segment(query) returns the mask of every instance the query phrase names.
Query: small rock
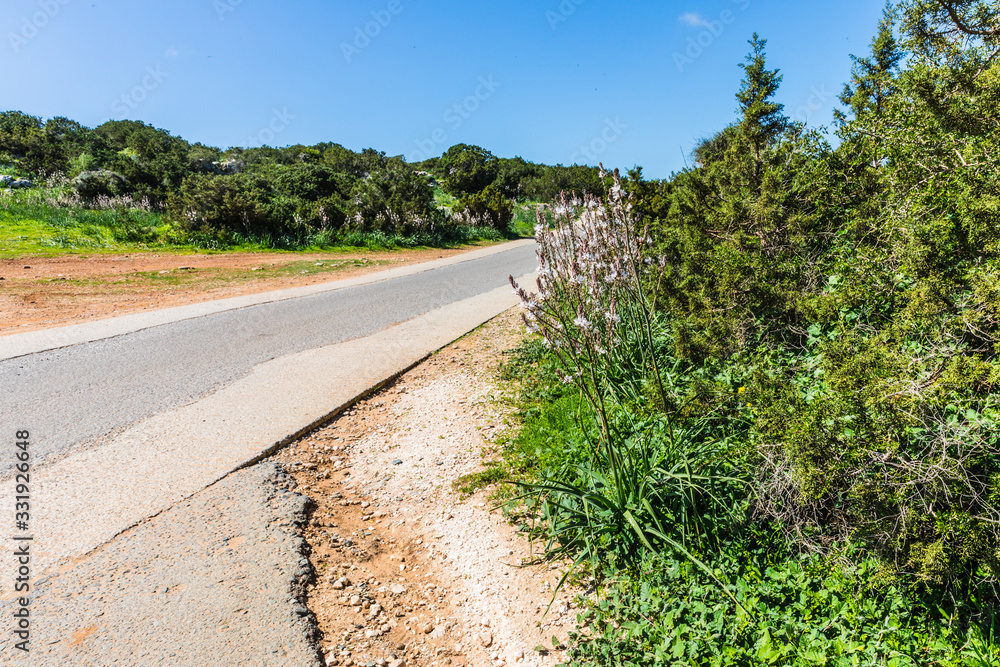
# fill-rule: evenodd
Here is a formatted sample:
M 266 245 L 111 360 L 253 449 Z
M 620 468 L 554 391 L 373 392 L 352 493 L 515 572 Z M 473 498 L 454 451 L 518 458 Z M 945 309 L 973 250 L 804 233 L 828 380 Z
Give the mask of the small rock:
M 357 607 L 361 606 L 362 602 L 361 597 L 356 595 L 351 598 L 350 602 L 350 606 Z
M 433 624 L 428 624 L 424 626 L 422 630 L 423 634 L 431 634 L 434 630 L 435 628 Z
M 480 633 L 479 637 L 483 647 L 490 647 L 493 642 L 493 636 L 491 632 L 485 632 Z
M 396 466 L 402 465 L 403 461 L 399 459 L 397 459 L 393 461 L 392 464 Z

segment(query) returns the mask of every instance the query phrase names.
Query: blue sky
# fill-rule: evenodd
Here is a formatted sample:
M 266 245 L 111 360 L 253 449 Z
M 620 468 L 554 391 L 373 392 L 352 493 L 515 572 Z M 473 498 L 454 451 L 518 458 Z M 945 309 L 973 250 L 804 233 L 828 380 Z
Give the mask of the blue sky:
M 734 119 L 741 63 L 754 30 L 768 39 L 769 64 L 785 74 L 779 97 L 789 115 L 816 125 L 829 124 L 837 96 L 850 71 L 849 54 L 865 55 L 883 6 L 882 0 L 843 0 L 839 3 L 777 0 L 707 0 L 610 2 L 605 0 L 506 0 L 498 3 L 449 0 L 140 0 L 4 0 L 0 15 L 0 107 L 47 117 L 62 114 L 92 127 L 110 119 L 137 118 L 193 141 L 218 146 L 336 142 L 356 150 L 372 147 L 412 159 L 439 154 L 456 142 L 478 144 L 505 158 L 517 155 L 536 162 L 643 166 L 648 177 L 665 177 L 682 166 L 698 138 L 710 135 Z

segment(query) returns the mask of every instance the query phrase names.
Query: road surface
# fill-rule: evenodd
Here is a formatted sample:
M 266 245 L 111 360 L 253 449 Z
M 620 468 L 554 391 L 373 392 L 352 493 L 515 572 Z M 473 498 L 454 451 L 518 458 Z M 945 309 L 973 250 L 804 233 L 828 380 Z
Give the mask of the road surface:
M 90 343 L 0 361 L 0 386 L 7 388 L 0 406 L 0 423 L 8 431 L 27 429 L 34 433 L 36 462 L 66 453 L 75 446 L 140 421 L 152 415 L 193 402 L 247 375 L 256 365 L 278 357 L 363 337 L 443 306 L 505 285 L 509 275 L 524 275 L 535 269 L 534 245 L 520 245 L 512 250 L 418 274 L 292 300 L 285 300 L 174 323 Z M 0 478 L 9 475 L 14 461 L 0 458 Z M 5 340 L 0 336 L 0 354 Z
M 300 535 L 304 499 L 294 493 L 280 469 L 255 462 L 389 378 L 516 303 L 507 282 L 509 274 L 524 278 L 535 268 L 533 243 L 516 244 L 407 270 L 408 275 L 366 282 L 235 309 L 194 308 L 202 315 L 165 322 L 163 312 L 47 332 L 0 339 L 0 380 L 5 388 L 0 409 L 0 453 L 0 500 L 11 508 L 0 519 L 0 615 L 0 664 L 33 667 L 40 665 L 204 665 L 207 655 L 258 665 L 321 665 L 315 625 L 305 605 L 305 584 L 313 574 Z M 15 548 L 30 548 L 31 654 L 16 649 L 15 614 L 22 604 L 9 584 L 19 569 Z M 13 435 L 22 430 L 31 432 L 30 488 L 15 491 Z M 22 529 L 14 524 L 13 501 L 18 493 L 30 494 L 30 517 Z M 47 350 L 44 341 L 81 339 L 85 342 Z M 85 338 L 95 331 L 117 331 L 118 336 Z

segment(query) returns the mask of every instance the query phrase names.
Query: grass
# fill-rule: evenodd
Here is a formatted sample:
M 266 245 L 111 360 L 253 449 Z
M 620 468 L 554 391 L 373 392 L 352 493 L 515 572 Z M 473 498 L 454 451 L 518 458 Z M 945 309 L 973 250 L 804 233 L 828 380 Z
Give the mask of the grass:
M 478 472 L 463 476 L 453 482 L 453 487 L 461 493 L 467 496 L 471 495 L 482 489 L 487 488 L 500 483 L 508 479 L 508 472 L 503 463 L 496 461 L 486 463 L 487 467 L 483 470 Z
M 711 540 L 688 539 L 684 552 L 663 543 L 639 550 L 637 559 L 621 558 L 615 547 L 634 529 L 621 522 L 605 531 L 605 541 L 596 545 L 604 556 L 583 569 L 599 583 L 593 596 L 583 601 L 567 664 L 577 667 L 699 666 L 854 667 L 983 667 L 1000 664 L 990 597 L 957 603 L 897 577 L 872 555 L 845 554 L 826 556 L 801 554 L 766 522 L 717 517 L 704 510 L 696 520 L 730 525 Z M 515 384 L 519 428 L 503 442 L 502 458 L 479 473 L 460 479 L 455 486 L 464 493 L 505 482 L 573 479 L 573 471 L 590 461 L 587 430 L 580 411 L 587 408 L 574 390 L 556 378 L 552 356 L 536 337 L 529 337 L 508 354 L 499 374 L 502 381 Z M 571 544 L 576 531 L 596 518 L 615 497 L 612 483 L 588 490 L 593 498 L 579 504 L 580 516 L 570 514 L 573 530 L 548 546 L 549 557 L 571 556 L 557 547 Z M 509 517 L 530 533 L 544 516 L 523 505 L 508 504 Z M 649 501 L 660 510 L 670 507 L 669 485 L 660 485 Z M 723 505 L 743 513 L 739 497 L 725 497 Z M 719 491 L 701 489 L 702 500 Z M 670 526 L 685 523 L 679 514 Z M 506 498 L 501 492 L 494 492 L 494 500 Z M 628 508 L 638 520 L 637 507 Z
M 452 212 L 458 201 L 459 200 L 439 187 L 435 187 L 433 191 L 436 205 L 440 208 L 445 208 Z
M 537 223 L 537 213 L 539 202 L 530 201 L 514 204 L 514 216 L 510 224 L 510 231 L 513 236 L 521 238 L 527 238 L 534 237 Z M 453 211 L 459 200 L 439 187 L 435 187 L 434 191 L 435 201 L 438 207 Z
M 510 226 L 512 233 L 521 237 L 533 237 L 535 234 L 535 227 L 537 224 L 537 208 L 538 204 L 535 202 L 526 202 L 515 206 L 513 219 Z
M 194 245 L 171 242 L 169 238 L 172 228 L 159 214 L 133 212 L 126 216 L 107 211 L 95 211 L 12 205 L 0 211 L 0 259 L 27 256 L 49 256 L 87 251 L 119 252 L 138 251 L 144 249 L 171 247 L 178 249 L 194 250 Z
M 319 232 L 303 238 L 244 237 L 239 235 L 224 237 L 182 232 L 164 213 L 137 209 L 98 210 L 55 205 L 59 191 L 41 187 L 30 190 L 0 191 L 0 258 L 44 257 L 87 252 L 116 253 L 134 253 L 148 251 L 180 253 L 213 252 L 267 252 L 279 250 L 298 251 L 347 252 L 363 249 L 369 250 L 453 247 L 506 240 L 495 230 L 484 227 L 458 226 L 432 232 L 403 235 L 378 231 L 342 233 L 338 230 Z

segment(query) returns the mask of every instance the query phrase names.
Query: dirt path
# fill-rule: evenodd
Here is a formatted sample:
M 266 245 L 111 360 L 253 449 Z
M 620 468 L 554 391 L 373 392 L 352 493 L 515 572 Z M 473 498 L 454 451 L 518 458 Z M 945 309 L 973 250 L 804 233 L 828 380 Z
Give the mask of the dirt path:
M 76 256 L 0 260 L 0 334 L 19 333 L 133 313 L 294 287 L 347 278 L 390 268 L 454 256 L 489 244 L 454 249 L 432 249 L 338 253 L 233 253 L 182 255 L 178 254 L 143 254 Z
M 561 592 L 548 616 L 541 618 L 561 573 L 551 568 L 521 565 L 530 555 L 529 544 L 496 512 L 490 512 L 487 489 L 467 498 L 451 486 L 457 478 L 479 470 L 507 422 L 493 372 L 504 351 L 515 345 L 523 328 L 517 312 L 510 311 L 435 356 L 321 430 L 297 442 L 274 457 L 298 480 L 297 492 L 309 495 L 317 504 L 306 533 L 317 578 L 310 592 L 310 609 L 317 615 L 328 665 L 382 665 L 422 667 L 441 665 L 556 665 L 564 656 L 561 651 L 536 652 L 536 646 L 553 647 L 553 636 L 564 642 L 575 618 L 570 591 Z

